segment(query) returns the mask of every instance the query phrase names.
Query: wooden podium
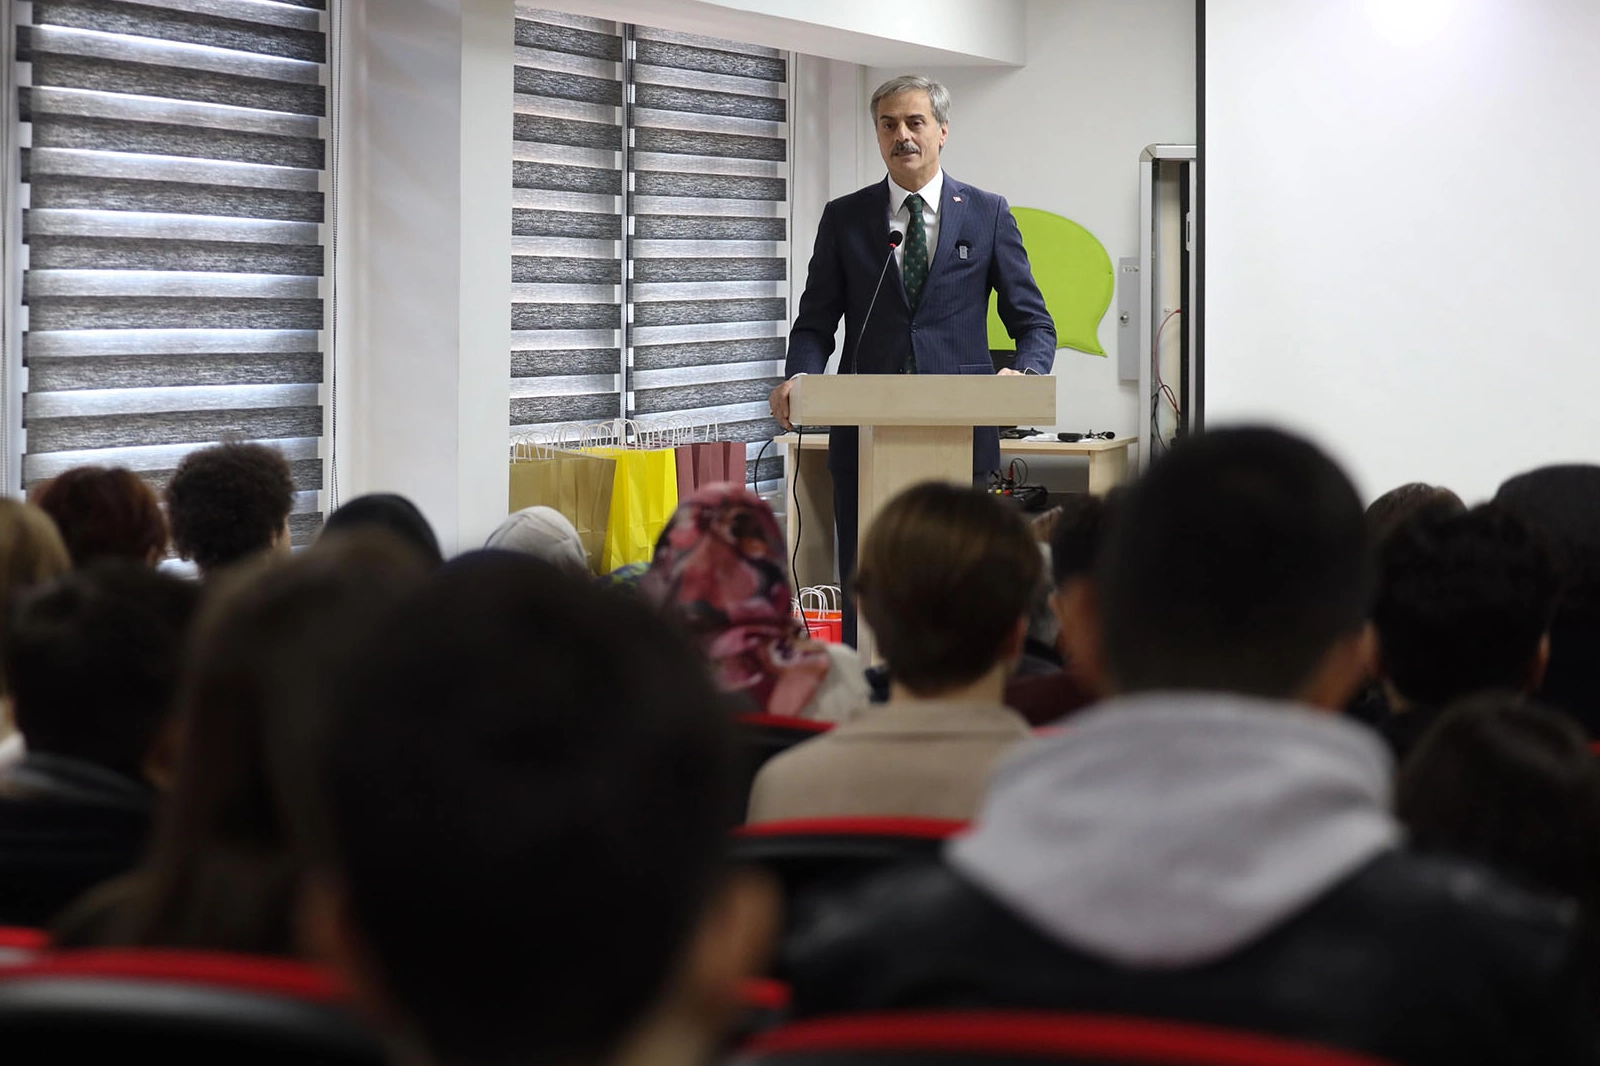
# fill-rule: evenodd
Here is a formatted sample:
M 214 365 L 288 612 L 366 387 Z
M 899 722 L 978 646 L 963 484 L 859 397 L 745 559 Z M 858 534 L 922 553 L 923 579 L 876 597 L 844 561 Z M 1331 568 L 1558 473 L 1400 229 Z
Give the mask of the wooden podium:
M 804 427 L 859 426 L 859 544 L 863 543 L 872 520 L 891 498 L 913 484 L 931 480 L 971 485 L 974 426 L 1049 425 L 1056 421 L 1056 380 L 1051 376 L 1028 375 L 805 375 L 796 380 L 790 396 L 790 421 Z M 858 649 L 866 662 L 876 661 L 871 633 L 863 620 L 858 627 Z

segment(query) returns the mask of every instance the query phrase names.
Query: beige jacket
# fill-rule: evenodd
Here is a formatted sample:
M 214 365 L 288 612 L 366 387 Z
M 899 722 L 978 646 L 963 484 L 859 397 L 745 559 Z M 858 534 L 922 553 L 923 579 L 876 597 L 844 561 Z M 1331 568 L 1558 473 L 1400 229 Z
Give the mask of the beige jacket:
M 912 816 L 970 820 L 976 813 L 992 768 L 1008 750 L 1031 735 L 1023 717 L 1000 705 L 930 701 L 886 704 L 772 759 L 761 769 L 754 782 L 747 820 L 751 823 L 799 818 L 855 816 Z

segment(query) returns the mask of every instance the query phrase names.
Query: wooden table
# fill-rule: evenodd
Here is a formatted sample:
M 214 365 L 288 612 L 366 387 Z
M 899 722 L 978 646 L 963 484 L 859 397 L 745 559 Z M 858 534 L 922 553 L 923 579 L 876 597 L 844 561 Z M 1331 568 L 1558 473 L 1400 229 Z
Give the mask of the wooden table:
M 800 549 L 795 567 L 801 586 L 833 584 L 835 568 L 833 488 L 831 475 L 827 468 L 827 431 L 807 432 L 801 449 L 796 433 L 782 434 L 773 442 L 784 449 L 787 534 L 791 552 L 798 539 Z M 1013 457 L 1086 457 L 1089 462 L 1089 493 L 1101 496 L 1127 480 L 1129 469 L 1129 447 L 1138 443 L 1136 436 L 1110 440 L 1091 440 L 1069 443 L 1056 440 L 1000 440 L 1002 459 Z

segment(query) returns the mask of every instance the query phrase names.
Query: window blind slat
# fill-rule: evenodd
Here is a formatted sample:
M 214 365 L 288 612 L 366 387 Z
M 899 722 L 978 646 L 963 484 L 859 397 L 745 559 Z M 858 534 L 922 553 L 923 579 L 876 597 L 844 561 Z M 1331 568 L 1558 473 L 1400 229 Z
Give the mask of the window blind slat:
M 513 335 L 511 425 L 515 428 L 560 421 L 614 418 L 622 412 L 623 271 L 622 266 L 623 40 L 617 25 L 517 4 L 513 116 Z
M 604 407 L 611 395 L 582 395 L 614 367 L 624 374 L 626 414 L 644 421 L 716 423 L 725 439 L 761 442 L 776 432 L 764 400 L 782 374 L 788 306 L 788 59 L 777 51 L 641 27 L 628 28 L 517 5 L 513 244 L 513 427 L 615 415 Z
M 30 208 L 24 213 L 27 392 L 23 401 L 25 486 L 91 462 L 129 465 L 159 488 L 188 451 L 227 439 L 264 440 L 281 447 L 292 465 L 297 493 L 291 527 L 302 544 L 321 523 L 324 352 L 323 247 L 327 36 L 322 0 L 34 0 L 29 23 L 17 29 L 18 59 L 30 64 L 17 115 L 28 127 L 20 160 Z

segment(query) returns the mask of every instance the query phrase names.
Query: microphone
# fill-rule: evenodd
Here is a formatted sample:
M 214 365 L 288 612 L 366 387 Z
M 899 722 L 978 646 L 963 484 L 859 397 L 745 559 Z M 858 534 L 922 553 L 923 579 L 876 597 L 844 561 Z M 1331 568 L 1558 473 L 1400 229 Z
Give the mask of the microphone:
M 866 312 L 863 317 L 860 330 L 850 360 L 849 372 L 854 372 L 860 347 L 864 339 L 866 328 L 878 297 L 889 265 L 893 258 L 893 254 L 904 239 L 904 233 L 896 228 L 889 233 L 889 253 L 884 262 Z M 841 372 L 845 372 L 841 366 Z

